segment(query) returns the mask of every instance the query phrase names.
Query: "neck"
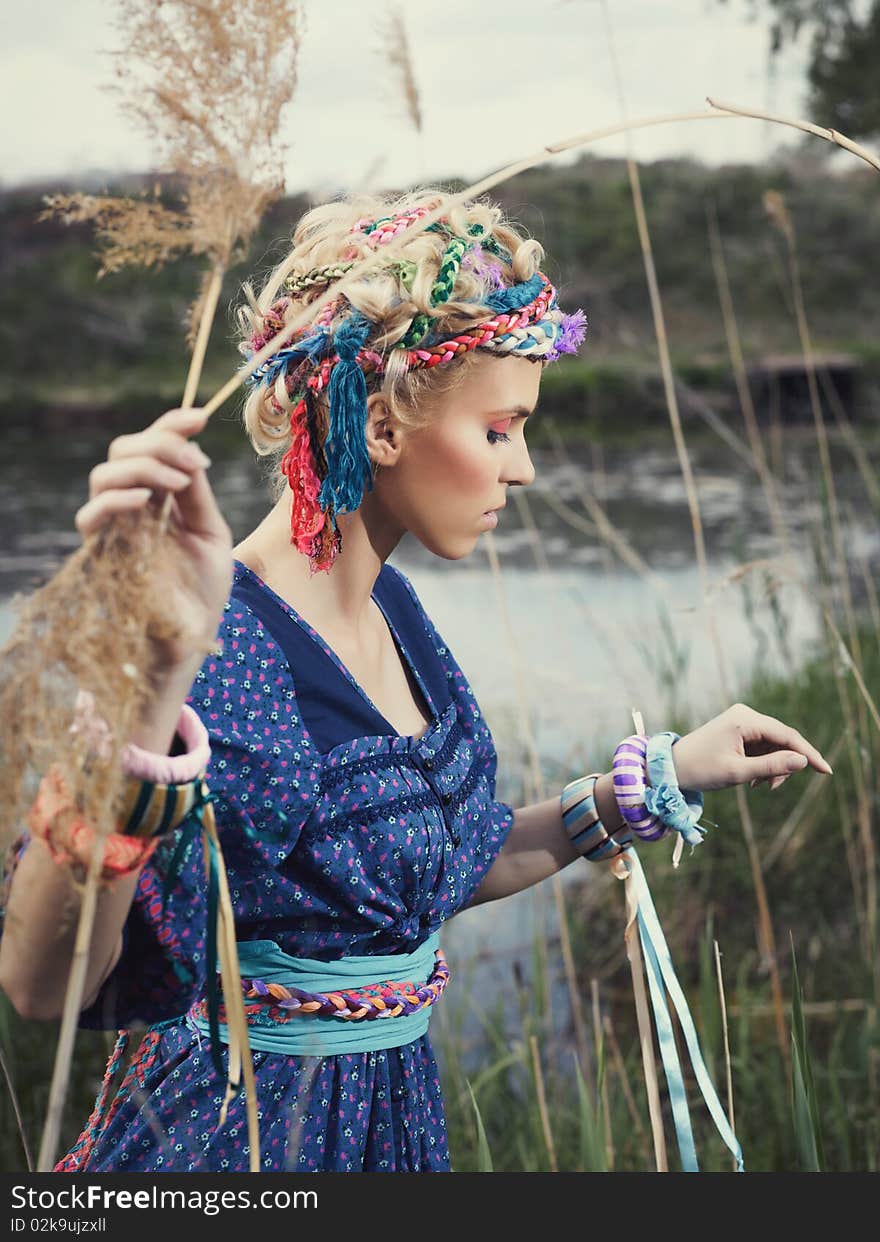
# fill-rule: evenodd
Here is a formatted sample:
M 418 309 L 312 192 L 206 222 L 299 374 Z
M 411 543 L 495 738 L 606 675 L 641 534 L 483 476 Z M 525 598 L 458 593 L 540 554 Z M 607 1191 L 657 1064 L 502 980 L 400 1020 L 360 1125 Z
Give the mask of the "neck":
M 329 572 L 311 573 L 308 560 L 290 541 L 290 492 L 285 493 L 256 529 L 234 548 L 234 555 L 263 579 L 281 598 L 285 599 L 323 635 L 343 633 L 358 638 L 375 630 L 375 608 L 371 604 L 372 592 L 384 562 L 399 542 L 404 531 L 383 508 L 376 495 L 378 488 L 366 496 L 355 513 L 338 515 L 337 520 L 342 537 L 342 548 Z

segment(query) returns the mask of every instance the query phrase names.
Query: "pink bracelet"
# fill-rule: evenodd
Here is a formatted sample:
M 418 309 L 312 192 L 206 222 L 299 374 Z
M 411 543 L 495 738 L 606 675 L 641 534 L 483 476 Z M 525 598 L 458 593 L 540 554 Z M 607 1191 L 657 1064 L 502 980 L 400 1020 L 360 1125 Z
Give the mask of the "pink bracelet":
M 129 775 L 158 784 L 183 784 L 194 780 L 199 774 L 204 772 L 210 759 L 210 747 L 208 731 L 192 706 L 184 703 L 177 724 L 176 731 L 186 746 L 186 753 L 175 755 L 164 755 L 144 749 L 130 742 L 123 750 L 122 759 L 123 768 Z

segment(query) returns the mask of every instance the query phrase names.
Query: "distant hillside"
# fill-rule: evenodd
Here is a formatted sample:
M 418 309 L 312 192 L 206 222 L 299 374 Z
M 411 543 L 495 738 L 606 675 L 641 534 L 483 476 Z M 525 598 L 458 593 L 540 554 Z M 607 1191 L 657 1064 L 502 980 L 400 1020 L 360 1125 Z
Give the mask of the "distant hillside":
M 800 156 L 798 164 L 709 168 L 689 161 L 660 161 L 642 168 L 643 187 L 672 348 L 684 376 L 723 376 L 727 357 L 707 239 L 706 208 L 715 203 L 747 356 L 797 350 L 782 241 L 765 216 L 761 196 L 769 188 L 783 192 L 796 227 L 805 297 L 817 347 L 857 353 L 875 368 L 880 360 L 876 326 L 880 319 L 880 288 L 873 274 L 880 245 L 880 178 L 854 164 L 844 175 L 832 176 L 822 160 Z M 68 188 L 55 185 L 0 191 L 0 339 L 3 361 L 0 401 L 9 415 L 47 406 L 149 409 L 179 394 L 185 370 L 181 322 L 198 277 L 197 264 L 186 260 L 156 272 L 128 271 L 97 280 L 90 229 L 38 221 L 42 193 Z M 620 384 L 656 368 L 656 351 L 625 163 L 588 157 L 572 165 L 535 170 L 500 188 L 497 194 L 511 213 L 548 247 L 547 273 L 562 287 L 565 305 L 585 307 L 591 327 L 583 357 L 547 371 L 547 391 L 572 399 L 578 390 Z M 290 228 L 309 203 L 301 197 L 280 201 L 267 216 L 248 262 L 231 273 L 224 291 L 224 308 L 235 301 L 241 280 L 265 273 L 283 254 Z M 203 388 L 205 394 L 237 366 L 231 309 L 219 317 L 209 352 Z

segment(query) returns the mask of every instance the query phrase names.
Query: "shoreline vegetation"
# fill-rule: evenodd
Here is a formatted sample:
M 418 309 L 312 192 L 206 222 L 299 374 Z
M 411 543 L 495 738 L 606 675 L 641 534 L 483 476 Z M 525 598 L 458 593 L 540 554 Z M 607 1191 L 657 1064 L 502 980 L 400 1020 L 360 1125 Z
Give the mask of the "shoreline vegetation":
M 707 213 L 715 209 L 747 366 L 767 393 L 763 417 L 776 396 L 780 419 L 809 421 L 806 385 L 790 374 L 774 392 L 757 369 L 800 354 L 781 238 L 762 206 L 765 191 L 781 192 L 796 227 L 804 293 L 817 357 L 847 360 L 845 405 L 858 423 L 877 421 L 880 404 L 880 344 L 870 330 L 880 317 L 880 288 L 864 278 L 865 257 L 880 248 L 880 217 L 875 208 L 875 173 L 857 168 L 830 177 L 826 161 L 809 151 L 767 165 L 735 165 L 714 169 L 688 160 L 664 160 L 642 166 L 641 175 L 683 418 L 709 407 L 719 418 L 739 410 L 710 253 Z M 130 419 L 133 426 L 180 399 L 188 364 L 179 342 L 198 268 L 197 260 L 183 259 L 160 270 L 124 270 L 98 279 L 90 226 L 38 220 L 44 196 L 70 187 L 48 184 L 0 190 L 0 339 L 6 364 L 0 382 L 0 415 L 9 422 Z M 625 162 L 586 155 L 571 164 L 534 170 L 499 188 L 497 198 L 537 239 L 553 239 L 547 269 L 568 305 L 585 307 L 590 327 L 582 355 L 546 372 L 542 399 L 568 433 L 618 436 L 622 411 L 629 429 L 665 419 L 665 402 Z M 314 200 L 298 195 L 279 200 L 266 214 L 247 261 L 227 276 L 198 394 L 204 401 L 239 364 L 233 324 L 241 282 L 272 268 L 293 220 Z M 152 194 L 155 178 L 144 176 L 94 188 L 111 193 Z M 174 202 L 174 185 L 165 183 L 162 198 Z

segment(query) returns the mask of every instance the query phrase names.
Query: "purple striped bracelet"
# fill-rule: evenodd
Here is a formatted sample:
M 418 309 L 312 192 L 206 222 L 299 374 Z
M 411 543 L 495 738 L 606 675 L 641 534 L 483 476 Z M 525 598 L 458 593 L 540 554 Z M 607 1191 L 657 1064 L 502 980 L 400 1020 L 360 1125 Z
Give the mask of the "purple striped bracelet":
M 670 830 L 654 815 L 649 812 L 644 800 L 647 778 L 647 750 L 648 738 L 643 735 L 633 735 L 620 742 L 615 751 L 612 763 L 613 789 L 621 814 L 635 834 L 641 839 L 647 841 L 657 841 L 668 835 Z

